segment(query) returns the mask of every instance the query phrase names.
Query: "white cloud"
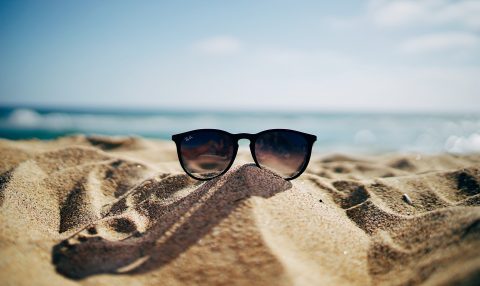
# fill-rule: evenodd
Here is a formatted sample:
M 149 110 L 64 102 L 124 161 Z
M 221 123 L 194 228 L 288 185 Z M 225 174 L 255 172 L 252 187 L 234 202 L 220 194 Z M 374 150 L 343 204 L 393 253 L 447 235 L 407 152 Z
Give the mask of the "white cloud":
M 383 27 L 398 27 L 419 24 L 434 25 L 442 25 L 449 24 L 458 25 L 470 29 L 480 29 L 480 1 L 468 0 L 453 1 L 441 0 L 407 0 L 370 0 L 368 7 L 368 17 L 377 25 Z
M 355 29 L 359 27 L 378 27 L 392 32 L 392 39 L 401 35 L 404 39 L 397 43 L 396 49 L 407 54 L 418 54 L 427 52 L 444 51 L 454 52 L 456 59 L 472 58 L 472 55 L 477 54 L 480 43 L 480 1 L 464 0 L 453 1 L 445 0 L 369 0 L 363 14 L 345 19 L 330 17 L 325 20 L 328 25 L 335 29 Z M 399 29 L 403 33 L 410 33 L 410 37 L 398 33 Z
M 215 37 L 207 38 L 200 41 L 194 44 L 194 49 L 198 51 L 206 54 L 215 55 L 228 55 L 238 53 L 241 49 L 241 41 L 235 37 L 229 36 L 217 36 Z
M 467 49 L 472 48 L 478 46 L 480 42 L 480 38 L 476 35 L 472 33 L 464 32 L 449 32 L 447 33 L 440 33 L 430 34 L 412 38 L 406 41 L 400 46 L 400 50 L 407 53 L 420 53 L 436 51 L 456 49 Z
M 381 26 L 397 26 L 409 23 L 416 21 L 420 18 L 425 14 L 425 8 L 421 1 L 371 1 L 369 7 L 369 14 L 373 21 L 377 24 Z

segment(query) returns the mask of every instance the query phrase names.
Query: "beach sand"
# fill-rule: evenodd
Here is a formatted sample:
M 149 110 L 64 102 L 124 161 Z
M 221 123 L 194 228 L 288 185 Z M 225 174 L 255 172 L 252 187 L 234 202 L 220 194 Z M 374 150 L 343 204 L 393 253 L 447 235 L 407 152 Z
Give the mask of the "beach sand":
M 173 142 L 148 140 L 140 138 L 118 138 L 74 136 L 50 141 L 18 141 L 0 140 L 0 285 L 417 285 L 480 285 L 480 155 L 457 156 L 449 155 L 392 154 L 373 156 L 315 155 L 306 172 L 296 180 L 286 181 L 251 164 L 252 159 L 246 151 L 239 154 L 234 167 L 225 175 L 207 182 L 195 181 L 183 173 L 177 159 Z

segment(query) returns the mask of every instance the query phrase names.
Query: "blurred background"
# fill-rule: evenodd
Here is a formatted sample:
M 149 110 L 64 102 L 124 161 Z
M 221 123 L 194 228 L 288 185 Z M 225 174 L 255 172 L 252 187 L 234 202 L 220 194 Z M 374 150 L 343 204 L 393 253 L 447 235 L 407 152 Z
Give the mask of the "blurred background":
M 108 1 L 0 1 L 0 137 L 15 139 L 41 138 L 48 139 L 75 133 L 140 136 L 167 139 L 173 134 L 198 128 L 218 128 L 233 132 L 255 132 L 270 128 L 290 128 L 318 135 L 316 152 L 358 152 L 367 153 L 390 152 L 460 153 L 480 152 L 480 1 L 419 0 L 415 1 L 380 0 L 350 1 Z

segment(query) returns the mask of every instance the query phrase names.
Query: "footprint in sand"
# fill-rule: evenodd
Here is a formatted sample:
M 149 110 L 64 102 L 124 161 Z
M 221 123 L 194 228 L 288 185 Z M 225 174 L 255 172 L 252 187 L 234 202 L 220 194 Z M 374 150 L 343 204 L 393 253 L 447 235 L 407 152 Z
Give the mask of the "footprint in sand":
M 165 177 L 154 177 L 145 181 L 127 193 L 105 210 L 103 218 L 87 226 L 77 233 L 55 246 L 52 251 L 52 259 L 58 272 L 70 278 L 79 279 L 98 273 L 135 273 L 144 272 L 163 265 L 174 259 L 205 235 L 240 205 L 244 199 L 253 196 L 269 197 L 291 188 L 292 184 L 269 172 L 250 164 L 237 168 L 220 177 L 204 183 L 192 180 L 186 175 L 173 175 Z

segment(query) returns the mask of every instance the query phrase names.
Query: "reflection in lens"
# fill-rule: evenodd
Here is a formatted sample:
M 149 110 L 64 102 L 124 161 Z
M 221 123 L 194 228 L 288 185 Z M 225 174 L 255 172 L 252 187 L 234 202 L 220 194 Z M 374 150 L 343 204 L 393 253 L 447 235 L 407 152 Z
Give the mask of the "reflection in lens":
M 305 162 L 307 154 L 309 153 L 309 144 L 303 135 L 290 131 L 270 131 L 260 135 L 255 142 L 255 155 L 257 160 L 261 167 L 269 169 L 274 172 L 285 178 L 291 178 L 298 174 L 301 170 Z
M 184 167 L 191 174 L 196 177 L 205 179 L 215 177 L 224 171 L 230 163 L 233 157 L 234 145 L 229 135 L 218 131 L 199 131 L 188 134 L 182 139 L 180 151 Z

